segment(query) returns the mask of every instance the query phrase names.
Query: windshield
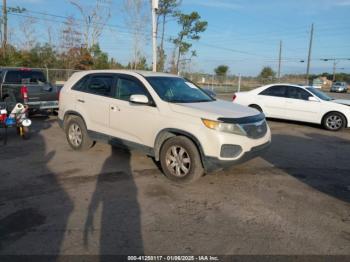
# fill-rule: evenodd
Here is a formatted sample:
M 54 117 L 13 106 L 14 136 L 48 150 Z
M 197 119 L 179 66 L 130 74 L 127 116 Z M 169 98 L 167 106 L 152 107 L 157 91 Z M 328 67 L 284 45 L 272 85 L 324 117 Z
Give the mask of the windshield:
M 332 98 L 326 94 L 319 90 L 314 88 L 306 88 L 306 89 L 319 98 L 325 101 L 330 101 L 334 99 Z
M 189 103 L 208 102 L 216 100 L 205 93 L 205 92 L 194 84 L 185 80 L 185 79 L 177 77 L 145 77 L 151 85 L 162 100 L 169 102 L 178 103 Z

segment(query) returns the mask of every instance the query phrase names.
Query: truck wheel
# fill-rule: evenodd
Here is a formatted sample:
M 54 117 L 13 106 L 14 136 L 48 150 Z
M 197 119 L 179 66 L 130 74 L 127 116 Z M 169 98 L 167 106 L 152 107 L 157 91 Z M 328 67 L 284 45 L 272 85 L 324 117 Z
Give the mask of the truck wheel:
M 160 153 L 160 160 L 162 169 L 165 176 L 171 180 L 177 183 L 184 184 L 193 182 L 198 179 L 203 175 L 204 171 L 202 164 L 200 155 L 196 146 L 191 140 L 186 137 L 182 136 L 176 136 L 165 141 L 161 148 Z
M 94 142 L 88 135 L 87 130 L 85 124 L 81 118 L 76 116 L 70 116 L 65 127 L 65 131 L 67 140 L 72 149 L 79 151 L 82 151 L 90 149 L 94 144 Z
M 332 113 L 328 113 L 323 119 L 322 124 L 325 129 L 332 131 L 338 131 L 345 127 L 346 122 L 345 117 L 341 114 L 337 112 L 330 112 Z

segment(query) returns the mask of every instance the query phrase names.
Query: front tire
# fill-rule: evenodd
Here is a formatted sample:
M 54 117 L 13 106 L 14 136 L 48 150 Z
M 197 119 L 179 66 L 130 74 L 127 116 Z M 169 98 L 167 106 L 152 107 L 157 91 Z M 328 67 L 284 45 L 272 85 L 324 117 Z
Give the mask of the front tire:
M 181 184 L 186 184 L 191 183 L 199 179 L 204 174 L 204 170 L 202 164 L 200 155 L 198 149 L 192 141 L 186 137 L 182 136 L 177 136 L 169 139 L 162 145 L 160 152 L 160 161 L 163 172 L 166 177 L 174 182 Z
M 332 113 L 328 113 L 323 119 L 322 124 L 325 129 L 332 131 L 338 131 L 345 127 L 346 123 L 346 121 L 345 117 L 341 114 L 337 112 L 330 112 Z
M 94 145 L 94 141 L 89 137 L 84 121 L 79 117 L 75 116 L 70 116 L 67 122 L 67 124 L 65 130 L 67 140 L 72 149 L 76 150 L 77 151 L 84 151 L 89 149 Z

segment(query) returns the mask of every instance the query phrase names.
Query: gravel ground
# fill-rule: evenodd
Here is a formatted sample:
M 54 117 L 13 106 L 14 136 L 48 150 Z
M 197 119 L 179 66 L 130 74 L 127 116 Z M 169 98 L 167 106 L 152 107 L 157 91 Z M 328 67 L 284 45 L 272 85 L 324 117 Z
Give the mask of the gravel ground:
M 39 116 L 34 119 L 32 139 L 23 142 L 12 130 L 9 135 L 8 145 L 0 147 L 0 254 L 168 254 L 216 254 L 350 254 L 350 129 L 335 133 L 323 130 L 318 126 L 282 121 L 269 121 L 273 136 L 273 142 L 269 150 L 260 157 L 232 168 L 205 176 L 195 184 L 183 187 L 173 185 L 166 180 L 152 160 L 136 151 L 128 152 L 99 143 L 88 152 L 75 152 L 70 149 L 54 117 Z

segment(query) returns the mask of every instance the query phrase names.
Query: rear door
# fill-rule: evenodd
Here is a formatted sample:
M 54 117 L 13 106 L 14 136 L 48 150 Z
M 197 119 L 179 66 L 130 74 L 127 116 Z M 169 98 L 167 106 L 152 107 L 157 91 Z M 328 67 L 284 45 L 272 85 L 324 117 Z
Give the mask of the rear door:
M 285 108 L 286 98 L 285 100 L 286 92 L 286 86 L 280 85 L 276 86 L 272 86 L 259 93 L 257 98 L 257 102 L 267 117 L 278 118 L 285 118 Z
M 321 103 L 316 101 L 308 101 L 309 97 L 313 96 L 312 94 L 305 90 L 299 87 L 289 86 L 288 85 L 287 90 L 286 104 L 285 113 L 287 118 L 291 120 L 302 121 L 309 122 L 318 123 L 320 111 Z
M 76 107 L 77 111 L 82 113 L 87 125 L 87 128 L 90 130 L 108 135 L 110 135 L 109 128 L 109 105 L 111 98 L 111 94 L 115 81 L 115 74 L 91 74 L 86 84 L 84 82 L 83 94 L 80 96 L 76 96 Z

